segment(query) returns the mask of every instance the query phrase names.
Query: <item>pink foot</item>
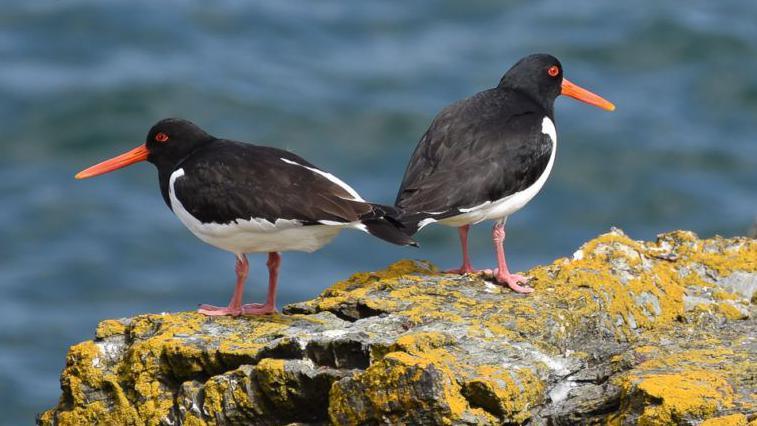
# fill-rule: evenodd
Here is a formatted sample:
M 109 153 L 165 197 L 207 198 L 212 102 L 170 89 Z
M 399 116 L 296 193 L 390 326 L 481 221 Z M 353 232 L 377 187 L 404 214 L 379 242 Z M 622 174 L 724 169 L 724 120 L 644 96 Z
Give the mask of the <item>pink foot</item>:
M 199 313 L 209 316 L 238 316 L 242 314 L 244 310 L 237 308 L 224 307 L 212 306 L 214 305 L 201 304 L 198 310 Z
M 248 316 L 252 316 L 268 314 L 278 312 L 273 304 L 263 304 L 265 305 L 257 304 L 246 304 L 242 306 L 242 314 Z
M 526 284 L 530 278 L 528 277 L 517 274 L 507 274 L 499 272 L 498 267 L 493 270 L 489 269 L 483 271 L 484 274 L 494 278 L 497 283 L 502 284 L 507 284 L 509 288 L 518 293 L 522 293 L 526 294 L 534 291 L 532 287 L 518 285 L 519 283 Z
M 461 275 L 468 274 L 477 274 L 482 271 L 473 268 L 469 265 L 465 265 L 461 267 L 445 270 L 444 273 L 451 274 L 457 274 Z

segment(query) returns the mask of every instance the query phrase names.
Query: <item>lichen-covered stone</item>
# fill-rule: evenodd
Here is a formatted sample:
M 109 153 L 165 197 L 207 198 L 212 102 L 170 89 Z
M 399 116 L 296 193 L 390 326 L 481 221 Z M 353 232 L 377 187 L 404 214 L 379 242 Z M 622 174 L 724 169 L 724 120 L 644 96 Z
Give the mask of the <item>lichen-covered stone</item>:
M 693 233 L 680 231 L 661 235 L 656 242 L 637 242 L 616 229 L 585 244 L 574 255 L 528 271 L 537 292 L 530 295 L 516 294 L 479 277 L 442 274 L 428 263 L 404 260 L 376 273 L 358 273 L 326 290 L 317 299 L 285 307 L 285 314 L 253 318 L 219 318 L 190 313 L 146 315 L 100 323 L 95 339 L 71 347 L 61 379 L 62 396 L 57 406 L 39 415 L 39 424 L 168 424 L 172 425 L 325 423 L 342 424 L 544 424 L 565 425 L 590 423 L 739 425 L 757 421 L 757 350 L 754 303 L 757 292 L 757 240 L 745 238 L 699 240 Z

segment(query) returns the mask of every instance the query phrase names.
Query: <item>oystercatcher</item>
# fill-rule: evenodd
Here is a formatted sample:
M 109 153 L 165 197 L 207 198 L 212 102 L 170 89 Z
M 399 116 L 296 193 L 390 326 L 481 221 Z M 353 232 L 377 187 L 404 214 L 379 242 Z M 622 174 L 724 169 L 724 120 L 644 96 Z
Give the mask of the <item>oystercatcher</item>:
M 538 193 L 548 178 L 555 159 L 557 138 L 554 122 L 554 102 L 558 95 L 565 95 L 610 111 L 615 108 L 612 103 L 572 83 L 563 77 L 563 67 L 555 57 L 547 54 L 533 54 L 518 61 L 501 79 L 498 86 L 447 106 L 435 118 L 419 142 L 408 165 L 395 202 L 396 206 L 404 211 L 402 219 L 412 234 L 430 223 L 437 222 L 458 228 L 462 248 L 463 262 L 461 268 L 448 271 L 460 274 L 478 272 L 472 268 L 468 254 L 467 237 L 470 225 L 486 220 L 495 220 L 492 234 L 497 256 L 497 269 L 483 271 L 517 292 L 528 293 L 534 289 L 518 284 L 528 282 L 526 277 L 509 272 L 504 254 L 505 222 L 510 215 L 520 209 Z
M 82 179 L 104 174 L 140 161 L 148 161 L 157 167 L 161 193 L 166 204 L 189 230 L 202 241 L 236 255 L 236 286 L 229 305 L 225 307 L 201 305 L 198 312 L 208 315 L 256 315 L 274 312 L 280 252 L 292 250 L 311 252 L 330 242 L 342 229 L 349 228 L 361 230 L 394 244 L 416 245 L 393 216 L 397 212 L 394 208 L 367 202 L 351 187 L 335 176 L 318 168 L 297 155 L 283 150 L 216 138 L 189 121 L 171 118 L 160 121 L 151 128 L 144 143 L 130 151 L 81 171 L 75 178 Z M 268 252 L 269 288 L 265 304 L 242 304 L 243 290 L 249 268 L 246 253 Z

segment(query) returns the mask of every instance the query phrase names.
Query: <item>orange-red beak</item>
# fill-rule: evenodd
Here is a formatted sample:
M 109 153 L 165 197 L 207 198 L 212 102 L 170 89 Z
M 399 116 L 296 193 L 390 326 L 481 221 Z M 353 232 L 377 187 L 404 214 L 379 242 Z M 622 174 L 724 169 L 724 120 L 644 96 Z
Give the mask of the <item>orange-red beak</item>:
M 127 152 L 105 161 L 90 167 L 74 175 L 76 179 L 83 179 L 93 177 L 113 171 L 147 159 L 149 153 L 145 145 L 143 144 Z
M 573 98 L 609 111 L 615 111 L 615 105 L 603 98 L 573 83 L 566 79 L 563 79 L 562 84 L 562 89 L 561 94 Z

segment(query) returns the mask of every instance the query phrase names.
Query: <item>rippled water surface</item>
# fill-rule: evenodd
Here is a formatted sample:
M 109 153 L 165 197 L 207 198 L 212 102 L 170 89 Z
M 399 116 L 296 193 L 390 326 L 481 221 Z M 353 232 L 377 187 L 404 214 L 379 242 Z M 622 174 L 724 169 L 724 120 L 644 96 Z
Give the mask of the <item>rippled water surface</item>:
M 57 403 L 59 378 L 68 345 L 91 338 L 98 320 L 142 313 L 193 309 L 198 302 L 225 304 L 233 287 L 233 257 L 203 244 L 186 231 L 162 202 L 152 166 L 140 165 L 97 179 L 78 182 L 71 177 L 77 170 L 141 143 L 148 128 L 161 117 L 178 116 L 191 119 L 214 134 L 289 149 L 347 180 L 368 199 L 391 203 L 410 152 L 436 112 L 450 102 L 495 85 L 506 69 L 521 56 L 540 50 L 561 58 L 568 78 L 614 101 L 619 108 L 612 114 L 563 98 L 556 103 L 559 147 L 555 170 L 542 193 L 508 222 L 508 259 L 516 271 L 571 253 L 582 242 L 616 225 L 639 240 L 673 228 L 688 228 L 705 236 L 743 234 L 757 213 L 757 3 L 740 1 L 638 2 L 553 1 L 373 2 L 282 0 L 271 2 L 34 1 L 6 0 L 0 13 L 0 364 L 0 424 L 28 424 L 36 413 Z M 419 235 L 422 249 L 396 248 L 358 233 L 346 233 L 316 254 L 285 254 L 282 266 L 280 304 L 307 299 L 352 272 L 380 268 L 401 257 L 426 258 L 447 267 L 458 263 L 457 235 L 450 228 L 430 227 Z M 488 225 L 479 225 L 471 235 L 475 266 L 493 264 Z M 264 297 L 264 258 L 253 255 L 248 295 Z

